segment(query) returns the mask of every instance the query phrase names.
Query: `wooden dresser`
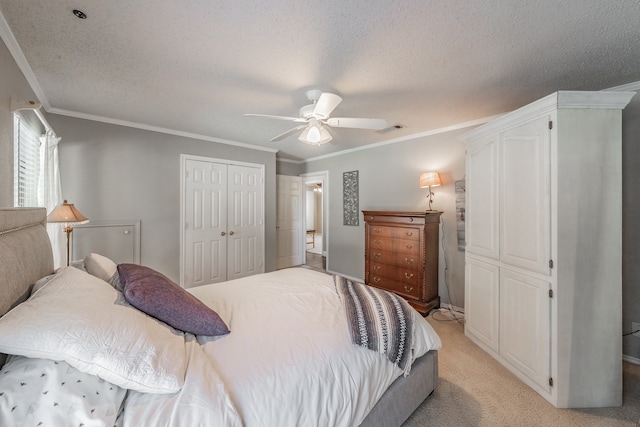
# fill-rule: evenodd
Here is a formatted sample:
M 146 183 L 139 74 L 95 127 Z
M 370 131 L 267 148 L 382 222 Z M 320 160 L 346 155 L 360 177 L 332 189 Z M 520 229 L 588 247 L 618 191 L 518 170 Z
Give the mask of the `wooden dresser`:
M 439 223 L 441 212 L 363 211 L 365 223 L 365 284 L 391 291 L 403 297 L 422 314 L 426 315 L 431 309 L 439 307 L 440 303 L 438 292 Z

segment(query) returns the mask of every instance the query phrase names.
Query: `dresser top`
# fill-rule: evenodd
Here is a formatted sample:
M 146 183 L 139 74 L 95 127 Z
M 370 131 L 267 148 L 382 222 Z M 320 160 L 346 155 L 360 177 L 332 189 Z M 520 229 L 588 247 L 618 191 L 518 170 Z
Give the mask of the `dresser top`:
M 444 212 L 438 211 L 420 211 L 416 212 L 408 211 L 375 211 L 363 210 L 362 213 L 366 216 L 386 216 L 415 217 L 417 216 L 422 217 L 426 215 L 432 215 L 439 216 Z

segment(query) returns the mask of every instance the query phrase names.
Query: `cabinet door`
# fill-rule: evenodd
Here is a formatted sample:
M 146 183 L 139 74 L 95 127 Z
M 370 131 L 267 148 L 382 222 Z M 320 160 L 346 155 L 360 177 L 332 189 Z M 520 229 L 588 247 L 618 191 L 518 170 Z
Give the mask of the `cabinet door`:
M 491 349 L 497 353 L 499 349 L 499 334 L 498 330 L 499 324 L 499 268 L 495 265 L 480 261 L 467 256 L 466 260 L 465 275 L 465 333 L 471 335 L 482 342 Z
M 550 300 L 549 295 L 550 283 L 545 281 L 502 268 L 500 274 L 500 355 L 512 364 L 520 371 L 549 392 L 550 362 Z
M 466 251 L 475 254 L 495 259 L 499 258 L 498 237 L 499 226 L 498 221 L 499 204 L 498 181 L 498 151 L 497 136 L 493 136 L 471 143 L 467 146 L 466 167 L 467 182 L 466 187 L 466 206 L 465 217 Z
M 548 127 L 548 117 L 544 116 L 510 129 L 500 134 L 500 215 L 501 219 L 500 240 L 500 258 L 502 262 L 544 274 L 549 274 L 550 244 L 550 133 Z

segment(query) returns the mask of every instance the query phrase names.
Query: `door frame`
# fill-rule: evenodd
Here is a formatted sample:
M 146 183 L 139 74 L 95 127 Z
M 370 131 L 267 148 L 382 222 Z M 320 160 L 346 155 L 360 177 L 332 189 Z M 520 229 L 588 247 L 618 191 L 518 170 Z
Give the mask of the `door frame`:
M 322 233 L 322 253 L 326 258 L 327 271 L 329 267 L 329 253 L 328 249 L 329 243 L 329 217 L 328 213 L 329 209 L 329 171 L 327 170 L 302 174 L 299 176 L 303 177 L 303 183 L 305 186 L 309 184 L 322 183 Z M 306 204 L 305 202 L 304 218 L 306 219 Z M 306 249 L 305 251 L 304 263 L 306 263 Z
M 202 161 L 221 164 L 251 167 L 259 169 L 261 173 L 262 197 L 261 201 L 262 205 L 262 228 L 261 232 L 263 241 L 261 255 L 261 262 L 264 267 L 265 263 L 266 240 L 265 223 L 265 202 L 266 198 L 265 191 L 265 165 L 210 157 L 180 153 L 180 200 L 179 207 L 180 211 L 179 218 L 180 218 L 179 227 L 180 238 L 179 249 L 180 286 L 184 288 L 184 283 L 185 265 L 184 261 L 185 251 L 185 226 L 184 228 L 185 221 L 184 214 L 186 197 L 185 188 L 185 184 L 186 162 L 189 160 Z

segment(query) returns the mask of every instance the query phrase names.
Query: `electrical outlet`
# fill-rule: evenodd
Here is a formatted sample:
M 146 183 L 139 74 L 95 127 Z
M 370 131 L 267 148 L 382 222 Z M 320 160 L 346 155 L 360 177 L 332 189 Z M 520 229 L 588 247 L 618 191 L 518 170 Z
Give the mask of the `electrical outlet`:
M 633 336 L 640 338 L 640 332 L 636 332 L 636 331 L 640 331 L 640 323 L 632 322 L 632 328 Z

